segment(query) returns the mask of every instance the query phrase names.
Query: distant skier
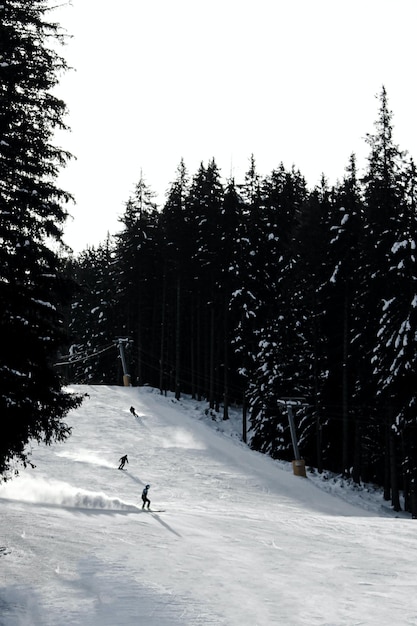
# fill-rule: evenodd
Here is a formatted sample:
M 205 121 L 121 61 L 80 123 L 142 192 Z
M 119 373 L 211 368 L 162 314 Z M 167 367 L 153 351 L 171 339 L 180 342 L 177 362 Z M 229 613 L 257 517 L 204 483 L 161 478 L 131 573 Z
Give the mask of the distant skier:
M 132 406 L 131 405 L 130 410 L 131 414 L 136 417 L 137 417 L 137 415 L 134 407 Z
M 146 504 L 147 504 L 147 508 L 149 509 L 150 503 L 151 503 L 148 497 L 148 491 L 150 487 L 150 485 L 146 485 L 142 492 L 142 498 L 143 504 L 142 509 L 144 509 Z
M 128 461 L 128 457 L 126 454 L 119 459 L 120 464 L 118 468 L 120 470 L 124 469 L 124 465 L 127 463 L 129 463 Z

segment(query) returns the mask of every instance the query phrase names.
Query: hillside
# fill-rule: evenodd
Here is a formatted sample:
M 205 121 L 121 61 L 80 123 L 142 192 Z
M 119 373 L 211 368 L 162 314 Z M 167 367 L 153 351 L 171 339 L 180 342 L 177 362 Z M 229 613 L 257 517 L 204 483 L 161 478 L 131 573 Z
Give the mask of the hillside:
M 206 418 L 199 404 L 188 399 L 178 403 L 149 388 L 76 386 L 76 390 L 89 394 L 83 405 L 68 417 L 74 433 L 66 444 L 33 448 L 33 461 L 37 468 L 24 470 L 19 477 L 0 487 L 1 515 L 0 528 L 0 626 L 276 626 L 332 626 L 417 624 L 417 600 L 414 593 L 417 565 L 414 557 L 416 521 L 394 514 L 374 497 L 351 493 L 342 498 L 322 490 L 314 476 L 306 479 L 294 476 L 289 466 L 249 450 L 233 433 L 233 422 L 224 424 Z M 147 482 L 154 512 L 141 511 L 140 493 Z M 121 455 L 128 454 L 126 472 L 116 469 Z M 132 404 L 136 408 L 137 418 L 128 411 Z

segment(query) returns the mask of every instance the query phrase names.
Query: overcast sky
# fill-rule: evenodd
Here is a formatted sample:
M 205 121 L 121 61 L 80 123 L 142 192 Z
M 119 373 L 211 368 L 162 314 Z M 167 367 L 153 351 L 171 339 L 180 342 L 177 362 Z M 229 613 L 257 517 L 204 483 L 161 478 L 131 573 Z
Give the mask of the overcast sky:
M 394 118 L 394 140 L 417 160 L 417 129 L 416 46 L 417 1 L 411 0 L 213 0 L 208 2 L 197 0 L 72 0 L 72 4 L 54 11 L 54 17 L 73 37 L 62 53 L 75 70 L 62 77 L 59 93 L 70 109 L 67 120 L 73 131 L 59 137 L 59 144 L 77 157 L 61 174 L 58 183 L 76 197 L 77 205 L 69 209 L 74 219 L 67 223 L 65 241 L 77 252 L 89 245 L 96 245 L 122 228 L 118 221 L 141 173 L 161 204 L 182 157 L 192 177 L 201 162 L 214 157 L 225 179 L 232 173 L 239 183 L 247 169 L 252 152 L 261 175 L 266 175 L 282 162 L 289 169 L 295 164 L 312 188 L 324 173 L 331 184 L 342 178 L 351 153 L 357 153 L 359 167 L 364 166 L 367 153 L 365 135 L 373 132 L 379 106 L 376 96 L 385 84 Z

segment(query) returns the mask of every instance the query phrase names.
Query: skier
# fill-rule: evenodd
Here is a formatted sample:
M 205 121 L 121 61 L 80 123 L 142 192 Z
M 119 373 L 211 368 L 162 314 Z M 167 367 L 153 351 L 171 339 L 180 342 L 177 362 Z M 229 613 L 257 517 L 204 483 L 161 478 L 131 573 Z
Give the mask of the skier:
M 148 491 L 150 487 L 149 483 L 148 485 L 146 485 L 142 492 L 142 498 L 143 504 L 142 509 L 146 508 L 145 507 L 146 502 L 147 503 L 147 507 L 149 511 L 150 501 L 148 497 Z
M 126 454 L 119 459 L 120 464 L 118 468 L 120 470 L 124 469 L 124 466 L 127 462 L 128 464 L 128 458 Z
M 131 414 L 136 417 L 137 417 L 137 415 L 134 407 L 132 406 L 131 405 L 130 410 Z

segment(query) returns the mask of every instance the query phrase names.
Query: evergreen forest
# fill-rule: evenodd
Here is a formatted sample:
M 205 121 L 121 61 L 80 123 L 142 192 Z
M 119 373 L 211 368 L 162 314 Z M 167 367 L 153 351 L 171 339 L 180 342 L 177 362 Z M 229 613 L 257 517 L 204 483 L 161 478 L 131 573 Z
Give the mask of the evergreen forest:
M 294 168 L 287 170 L 282 164 L 266 176 L 259 174 L 253 155 L 242 181 L 223 180 L 214 158 L 191 175 L 181 160 L 162 207 L 155 204 L 155 195 L 141 176 L 125 205 L 120 230 L 102 243 L 66 260 L 66 273 L 79 287 L 65 315 L 71 342 L 60 360 L 62 373 L 70 383 L 123 384 L 123 355 L 132 385 L 153 387 L 207 401 L 207 411 L 216 419 L 227 420 L 231 405 L 242 407 L 243 435 L 250 431 L 250 446 L 277 459 L 294 459 L 287 410 L 293 407 L 300 453 L 310 467 L 340 472 L 355 483 L 373 482 L 384 487 L 384 497 L 400 510 L 400 490 L 404 490 L 406 510 L 415 510 L 417 467 L 417 311 L 416 224 L 417 174 L 413 159 L 396 145 L 393 135 L 393 117 L 384 87 L 378 97 L 378 109 L 373 132 L 367 135 L 368 158 L 360 176 L 353 153 L 340 181 L 330 187 L 324 174 L 318 185 L 310 190 L 301 172 Z

